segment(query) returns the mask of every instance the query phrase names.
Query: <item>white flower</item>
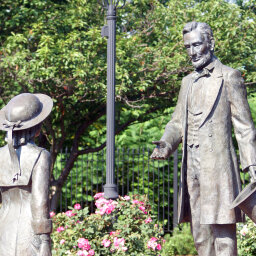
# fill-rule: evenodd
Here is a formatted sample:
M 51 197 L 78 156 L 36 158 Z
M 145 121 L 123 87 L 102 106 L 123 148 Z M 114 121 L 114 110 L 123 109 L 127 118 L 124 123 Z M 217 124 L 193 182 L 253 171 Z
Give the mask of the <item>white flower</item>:
M 249 230 L 248 229 L 247 225 L 244 225 L 240 232 L 241 235 L 244 236 L 248 233 Z

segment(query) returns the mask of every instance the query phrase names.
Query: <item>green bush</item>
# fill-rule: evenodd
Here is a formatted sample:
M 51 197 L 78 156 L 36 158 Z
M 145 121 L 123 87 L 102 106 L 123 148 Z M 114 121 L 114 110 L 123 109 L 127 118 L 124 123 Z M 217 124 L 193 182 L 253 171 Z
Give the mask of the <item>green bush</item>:
M 90 214 L 87 208 L 83 209 L 77 204 L 67 212 L 55 215 L 51 213 L 53 220 L 53 232 L 51 236 L 53 243 L 53 255 L 61 256 L 62 255 L 78 255 L 83 256 L 87 255 L 94 256 L 122 255 L 137 256 L 151 256 L 160 255 L 164 241 L 162 237 L 163 233 L 163 229 L 150 217 L 150 207 L 146 196 L 139 196 L 137 195 L 121 197 L 115 201 L 107 200 L 103 197 L 103 193 L 99 193 L 94 196 L 96 200 L 95 204 L 97 208 L 96 213 Z
M 191 234 L 190 227 L 188 224 L 183 224 L 178 229 L 178 227 L 174 229 L 172 236 L 169 234 L 165 235 L 165 240 L 166 240 L 165 244 L 163 248 L 163 252 L 160 254 L 163 256 L 187 255 L 197 255 L 197 253 L 194 244 L 193 238 Z
M 243 256 L 255 256 L 256 254 L 256 225 L 249 219 L 248 219 L 246 224 L 240 224 L 242 223 L 237 224 L 237 229 L 238 255 Z

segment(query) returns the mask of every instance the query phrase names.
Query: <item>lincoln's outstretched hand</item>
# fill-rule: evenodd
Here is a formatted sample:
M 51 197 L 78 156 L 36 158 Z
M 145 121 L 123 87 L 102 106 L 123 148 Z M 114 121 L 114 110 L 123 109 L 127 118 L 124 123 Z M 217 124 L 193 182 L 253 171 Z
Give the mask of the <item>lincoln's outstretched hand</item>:
M 152 143 L 156 145 L 157 146 L 154 150 L 150 157 L 152 159 L 164 159 L 168 158 L 171 152 L 171 148 L 168 146 L 166 142 L 162 141 L 153 141 Z

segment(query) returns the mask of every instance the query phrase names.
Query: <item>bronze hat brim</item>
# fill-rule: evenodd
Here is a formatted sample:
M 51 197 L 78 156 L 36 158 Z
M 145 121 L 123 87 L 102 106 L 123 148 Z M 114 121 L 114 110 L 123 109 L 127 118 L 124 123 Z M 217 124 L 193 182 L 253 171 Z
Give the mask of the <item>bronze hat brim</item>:
M 18 127 L 14 127 L 14 131 L 27 129 L 35 126 L 45 120 L 51 112 L 53 106 L 53 102 L 51 98 L 48 96 L 44 94 L 32 94 L 37 97 L 42 105 L 41 111 L 38 115 L 31 119 L 26 121 L 22 121 L 20 126 Z M 5 110 L 6 106 L 0 110 L 0 130 L 7 131 L 11 130 L 10 129 L 5 127 L 4 124 L 6 120 L 5 114 Z
M 254 181 L 252 182 L 245 187 L 239 194 L 233 202 L 230 208 L 232 209 L 238 206 L 242 203 L 256 191 L 256 181 Z

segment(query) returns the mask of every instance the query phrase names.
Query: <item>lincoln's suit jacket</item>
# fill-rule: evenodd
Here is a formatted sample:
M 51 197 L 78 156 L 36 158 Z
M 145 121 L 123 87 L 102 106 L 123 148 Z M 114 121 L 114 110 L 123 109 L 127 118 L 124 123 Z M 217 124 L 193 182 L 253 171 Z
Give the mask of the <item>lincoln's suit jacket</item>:
M 201 218 L 201 224 L 222 224 L 235 223 L 242 220 L 242 216 L 241 212 L 238 208 L 230 210 L 230 206 L 232 202 L 239 193 L 241 189 L 240 175 L 235 152 L 232 140 L 232 124 L 233 126 L 236 139 L 238 143 L 242 169 L 245 170 L 252 165 L 256 165 L 256 134 L 249 107 L 247 100 L 246 91 L 240 72 L 224 65 L 217 58 L 215 61 L 215 67 L 210 76 L 203 80 L 208 84 L 204 99 L 197 99 L 204 101 L 204 107 L 200 126 L 198 131 L 199 135 L 201 169 L 200 182 Z M 179 216 L 179 222 L 189 221 L 189 212 L 186 179 L 186 151 L 187 129 L 187 98 L 189 89 L 193 82 L 192 73 L 183 79 L 176 108 L 172 116 L 171 120 L 167 125 L 161 140 L 168 142 L 171 146 L 172 152 L 176 150 L 181 141 L 183 144 L 183 151 L 181 177 L 180 183 L 178 212 Z

